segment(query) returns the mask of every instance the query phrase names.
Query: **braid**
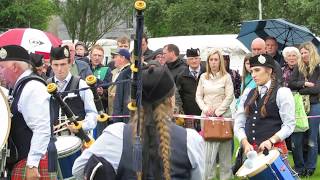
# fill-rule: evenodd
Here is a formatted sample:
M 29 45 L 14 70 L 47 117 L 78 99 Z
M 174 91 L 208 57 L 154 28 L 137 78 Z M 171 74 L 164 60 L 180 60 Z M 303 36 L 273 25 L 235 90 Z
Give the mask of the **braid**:
M 249 104 L 248 102 L 246 106 L 245 104 L 245 110 L 244 108 L 245 113 L 247 116 L 251 114 L 253 112 L 250 111 L 250 107 L 254 102 L 255 104 L 256 99 L 257 99 L 259 94 L 258 91 L 258 87 L 256 87 L 254 91 L 254 95 L 252 97 L 249 101 Z
M 133 120 L 131 121 L 133 125 L 132 128 L 133 128 L 132 131 L 132 135 L 134 136 L 132 136 L 134 141 L 132 142 L 135 142 L 135 137 L 137 133 L 137 126 L 138 114 L 137 112 L 135 113 L 134 114 L 131 119 Z M 144 121 L 144 111 L 142 108 L 140 111 L 140 127 L 143 127 Z M 144 132 L 144 128 L 140 128 L 140 132 L 139 132 L 141 136 Z
M 168 98 L 154 108 L 154 119 L 156 126 L 157 134 L 159 134 L 160 143 L 159 145 L 160 151 L 160 155 L 162 160 L 163 166 L 163 176 L 165 180 L 169 180 L 171 179 L 170 170 L 171 169 L 170 164 L 170 138 L 168 122 L 170 121 L 170 117 L 172 117 L 173 112 L 171 112 L 172 107 L 171 104 L 170 98 Z M 144 118 L 144 112 L 142 108 L 140 112 L 141 117 L 140 122 L 140 127 L 144 127 L 140 129 L 140 134 L 144 134 L 145 125 Z M 133 126 L 133 131 L 132 129 L 133 136 L 133 140 L 135 140 L 137 120 L 137 114 L 136 112 L 132 120 Z M 141 177 L 141 174 L 137 174 L 137 177 Z
M 276 80 L 275 75 L 276 74 L 272 73 L 271 78 L 272 82 L 271 80 L 271 85 L 263 102 L 263 104 L 260 111 L 261 113 L 261 115 L 263 118 L 267 116 L 266 105 L 269 100 L 270 97 L 274 89 L 276 84 Z
M 167 103 L 163 103 L 156 107 L 155 112 L 155 116 L 154 116 L 156 124 L 156 127 L 159 134 L 160 144 L 160 154 L 162 159 L 163 165 L 163 175 L 165 180 L 169 180 L 171 179 L 170 170 L 170 139 L 169 128 L 167 122 L 169 118 L 166 112 L 167 112 L 168 107 Z M 168 101 L 169 101 L 169 99 L 165 100 Z

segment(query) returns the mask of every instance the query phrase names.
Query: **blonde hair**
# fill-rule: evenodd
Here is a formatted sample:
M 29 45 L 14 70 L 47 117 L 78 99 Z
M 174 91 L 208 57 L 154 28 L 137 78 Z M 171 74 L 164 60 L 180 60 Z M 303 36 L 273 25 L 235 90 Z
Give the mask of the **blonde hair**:
M 225 69 L 225 64 L 222 52 L 221 51 L 216 49 L 217 50 L 212 50 L 208 55 L 206 63 L 206 70 L 207 68 L 206 75 L 206 79 L 209 79 L 211 73 L 213 76 L 211 68 L 209 64 L 209 60 L 212 55 L 217 54 L 219 57 L 220 62 L 219 65 L 219 71 L 218 71 L 221 76 L 223 76 L 227 74 L 226 67 Z
M 171 179 L 170 170 L 170 143 L 171 137 L 169 131 L 169 125 L 170 120 L 173 115 L 173 113 L 172 109 L 173 109 L 170 97 L 168 97 L 163 101 L 159 104 L 154 107 L 153 108 L 153 119 L 154 121 L 150 123 L 155 123 L 156 130 L 159 135 L 160 144 L 159 145 L 160 155 L 162 160 L 163 166 L 163 176 L 165 180 L 169 180 Z M 140 120 L 140 134 L 144 134 L 144 132 L 146 125 L 144 118 L 145 116 L 143 109 L 140 112 L 141 117 Z M 138 117 L 138 113 L 135 113 L 133 119 L 132 117 L 133 131 L 133 138 L 135 137 Z M 142 143 L 143 141 L 144 137 L 142 135 Z M 138 173 L 137 176 L 139 176 Z
M 317 51 L 317 48 L 311 43 L 313 42 L 306 42 L 302 44 L 301 44 L 299 48 L 300 52 L 302 48 L 303 49 L 305 49 L 310 52 L 309 53 L 310 60 L 309 58 L 309 63 L 307 66 L 302 59 L 302 57 L 298 62 L 298 66 L 299 72 L 300 72 L 306 77 L 308 77 L 308 75 L 312 74 L 317 65 L 320 63 L 320 59 L 319 55 Z M 309 72 L 308 70 L 309 68 Z

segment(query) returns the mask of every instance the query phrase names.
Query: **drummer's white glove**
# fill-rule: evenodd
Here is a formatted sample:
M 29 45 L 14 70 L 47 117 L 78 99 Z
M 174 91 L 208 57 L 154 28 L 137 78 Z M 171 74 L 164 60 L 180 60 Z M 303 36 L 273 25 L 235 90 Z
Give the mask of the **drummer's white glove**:
M 245 155 L 247 156 L 247 160 L 244 162 L 244 166 L 249 169 L 253 168 L 254 166 L 253 167 L 254 162 L 257 157 L 258 156 L 256 151 L 250 151 Z

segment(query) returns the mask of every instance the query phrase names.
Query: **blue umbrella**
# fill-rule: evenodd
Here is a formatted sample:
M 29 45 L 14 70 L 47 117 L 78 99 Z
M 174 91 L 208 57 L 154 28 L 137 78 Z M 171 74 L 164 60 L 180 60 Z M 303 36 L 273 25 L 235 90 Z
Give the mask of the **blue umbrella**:
M 259 37 L 263 39 L 268 36 L 272 36 L 272 37 L 276 38 L 279 45 L 279 49 L 283 49 L 287 46 L 296 46 L 308 41 L 311 41 L 320 51 L 320 42 L 308 28 L 291 23 L 283 19 L 269 19 L 267 20 L 259 20 L 245 21 L 243 22 L 239 33 L 237 39 L 245 45 L 249 49 L 251 49 L 251 43 L 255 38 Z

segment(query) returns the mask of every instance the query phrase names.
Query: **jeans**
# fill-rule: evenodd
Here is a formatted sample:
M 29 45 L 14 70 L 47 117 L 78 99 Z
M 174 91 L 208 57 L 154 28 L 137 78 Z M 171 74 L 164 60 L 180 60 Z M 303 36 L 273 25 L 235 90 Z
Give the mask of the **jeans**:
M 302 172 L 305 169 L 315 170 L 317 164 L 318 150 L 318 138 L 319 128 L 320 118 L 310 118 L 308 119 L 309 123 L 309 130 L 305 132 L 297 132 L 293 133 L 291 137 L 292 149 L 293 158 L 295 166 L 295 168 L 298 172 Z M 320 103 L 316 104 L 311 104 L 310 111 L 308 115 L 313 116 L 320 115 Z M 307 134 L 307 154 L 305 159 L 303 155 L 304 143 L 304 139 L 306 132 Z

